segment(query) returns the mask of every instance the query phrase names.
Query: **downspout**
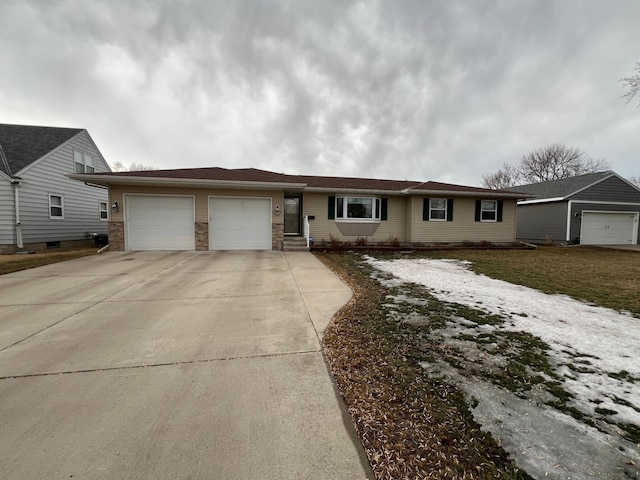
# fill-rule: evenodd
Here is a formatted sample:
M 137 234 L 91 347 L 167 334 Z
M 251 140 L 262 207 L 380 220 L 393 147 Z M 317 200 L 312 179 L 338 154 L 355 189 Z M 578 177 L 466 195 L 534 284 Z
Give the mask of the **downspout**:
M 16 245 L 19 248 L 23 248 L 22 230 L 21 228 L 19 206 L 19 193 L 18 188 L 21 184 L 20 180 L 15 179 L 11 182 L 14 188 L 14 195 L 15 217 L 15 223 Z
M 572 202 L 570 199 L 567 203 L 567 218 L 566 235 L 566 239 L 567 243 L 571 243 L 571 233 L 572 211 Z

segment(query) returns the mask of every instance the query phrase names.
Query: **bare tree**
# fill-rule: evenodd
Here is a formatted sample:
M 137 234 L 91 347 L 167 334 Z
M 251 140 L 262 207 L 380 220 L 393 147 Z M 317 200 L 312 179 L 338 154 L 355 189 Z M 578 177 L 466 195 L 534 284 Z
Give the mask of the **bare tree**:
M 505 162 L 502 168 L 495 172 L 490 174 L 482 174 L 482 180 L 483 184 L 486 188 L 497 189 L 507 189 L 516 185 L 519 183 L 520 175 L 517 168 L 512 164 Z
M 507 188 L 526 183 L 534 183 L 565 178 L 608 169 L 610 165 L 603 159 L 593 159 L 577 147 L 568 147 L 563 144 L 555 143 L 546 146 L 537 148 L 524 155 L 516 165 L 505 163 L 501 169 L 494 173 L 483 175 L 483 184 L 488 188 Z
M 137 171 L 143 171 L 156 170 L 156 167 L 148 166 L 134 162 L 129 165 L 124 164 L 119 160 L 114 162 L 110 165 L 113 172 Z
M 636 186 L 640 188 L 640 175 L 636 176 L 633 176 L 628 179 L 631 183 L 635 184 Z
M 636 66 L 635 68 L 636 74 L 628 77 L 624 77 L 620 80 L 627 91 L 622 97 L 627 99 L 625 103 L 630 103 L 637 94 L 640 98 L 640 62 L 636 62 Z M 640 107 L 640 101 L 637 106 Z
M 564 144 L 554 143 L 531 151 L 522 157 L 518 168 L 523 180 L 529 183 L 533 183 L 560 179 L 602 170 L 609 168 L 609 163 L 602 159 L 593 159 L 577 147 L 568 147 Z

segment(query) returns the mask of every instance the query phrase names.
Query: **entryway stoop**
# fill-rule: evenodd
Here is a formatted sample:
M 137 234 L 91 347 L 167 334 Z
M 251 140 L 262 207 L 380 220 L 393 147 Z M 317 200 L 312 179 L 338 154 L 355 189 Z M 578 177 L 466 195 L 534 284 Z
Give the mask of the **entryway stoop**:
M 298 236 L 285 236 L 283 243 L 283 249 L 285 252 L 298 251 L 309 251 L 307 244 L 306 238 Z

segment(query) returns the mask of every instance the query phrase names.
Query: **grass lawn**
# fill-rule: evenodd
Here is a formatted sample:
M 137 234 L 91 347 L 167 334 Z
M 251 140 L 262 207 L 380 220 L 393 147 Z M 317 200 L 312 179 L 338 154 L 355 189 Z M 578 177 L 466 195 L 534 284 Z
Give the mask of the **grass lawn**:
M 324 338 L 325 352 L 374 471 L 378 479 L 433 478 L 478 478 L 526 479 L 532 478 L 516 466 L 499 444 L 475 422 L 464 395 L 441 376 L 430 375 L 419 364 L 434 357 L 455 359 L 455 353 L 444 351 L 435 334 L 451 315 L 472 319 L 478 323 L 492 323 L 492 317 L 478 318 L 478 311 L 455 309 L 429 296 L 418 286 L 405 286 L 402 291 L 383 285 L 371 276 L 371 267 L 363 262 L 360 255 L 319 253 L 318 257 L 354 289 L 354 299 L 336 315 Z M 492 277 L 538 289 L 548 293 L 561 293 L 606 307 L 629 311 L 640 318 L 640 254 L 634 252 L 587 248 L 568 248 L 551 247 L 528 251 L 446 251 L 409 254 L 403 257 L 455 258 L 473 261 L 473 270 Z M 521 348 L 526 355 L 514 356 L 513 364 L 518 370 L 541 349 L 531 337 L 510 339 L 510 348 Z M 389 295 L 404 296 L 408 288 L 413 289 L 411 297 L 422 302 L 400 302 L 390 307 Z M 422 319 L 419 323 L 398 321 L 398 313 Z
M 88 248 L 79 248 L 56 250 L 49 250 L 41 253 L 25 254 L 0 255 L 0 274 L 4 274 L 27 269 L 82 257 L 96 254 L 98 247 L 90 247 Z

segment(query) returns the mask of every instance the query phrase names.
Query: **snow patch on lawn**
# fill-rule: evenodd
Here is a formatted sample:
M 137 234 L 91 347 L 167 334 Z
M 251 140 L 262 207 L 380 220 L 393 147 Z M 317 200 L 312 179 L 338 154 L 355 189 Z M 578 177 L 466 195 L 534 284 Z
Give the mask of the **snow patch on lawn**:
M 575 407 L 593 416 L 596 408 L 616 411 L 612 416 L 618 422 L 640 425 L 640 320 L 629 314 L 587 304 L 563 295 L 549 295 L 536 290 L 477 274 L 468 269 L 469 262 L 453 260 L 408 259 L 381 261 L 368 257 L 367 261 L 375 268 L 393 275 L 403 282 L 423 285 L 439 300 L 468 306 L 488 313 L 502 315 L 506 320 L 504 324 L 488 327 L 492 329 L 528 332 L 538 337 L 551 347 L 551 354 L 559 365 L 563 365 L 558 372 L 564 379 L 564 388 L 575 396 Z M 579 372 L 568 367 L 577 365 Z
M 444 326 L 431 332 L 444 340 L 444 345 L 459 350 L 466 365 L 452 366 L 442 359 L 421 363 L 423 369 L 435 376 L 443 376 L 472 398 L 474 417 L 510 454 L 519 466 L 535 478 L 563 479 L 568 478 L 605 478 L 616 479 L 637 478 L 640 473 L 640 446 L 629 442 L 616 424 L 640 426 L 640 318 L 577 301 L 565 295 L 548 295 L 536 290 L 476 274 L 469 269 L 470 262 L 454 260 L 406 259 L 383 261 L 366 256 L 365 260 L 377 270 L 393 276 L 374 274 L 378 281 L 389 287 L 412 283 L 422 285 L 437 299 L 448 304 L 456 304 L 501 317 L 503 321 L 478 323 L 453 314 Z M 560 378 L 562 389 L 574 396 L 565 404 L 584 415 L 581 421 L 546 404 L 556 397 L 541 384 L 536 384 L 527 392 L 514 393 L 494 384 L 482 375 L 482 371 L 502 370 L 508 361 L 497 344 L 476 342 L 468 338 L 491 342 L 491 336 L 502 332 L 526 332 L 539 338 L 551 348 L 546 353 L 551 361 L 555 378 L 531 368 L 531 374 L 541 376 L 555 384 Z M 429 325 L 429 317 L 412 312 L 396 311 L 399 319 L 415 325 Z M 394 303 L 425 305 L 426 299 L 401 294 L 387 297 Z

